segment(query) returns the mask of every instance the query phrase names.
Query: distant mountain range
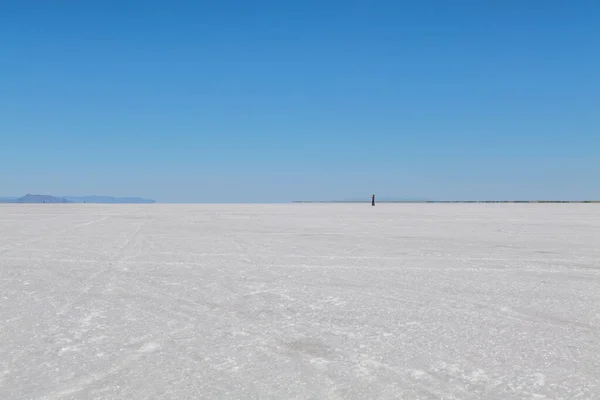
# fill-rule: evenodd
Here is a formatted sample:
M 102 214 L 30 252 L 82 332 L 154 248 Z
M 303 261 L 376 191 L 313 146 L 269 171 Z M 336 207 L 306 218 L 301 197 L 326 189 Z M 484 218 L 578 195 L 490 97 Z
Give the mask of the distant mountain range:
M 58 197 L 47 195 L 26 194 L 25 196 L 19 197 L 8 197 L 0 198 L 0 203 L 25 203 L 29 204 L 46 203 L 52 204 L 63 203 L 81 203 L 104 204 L 151 204 L 156 202 L 155 200 L 139 198 L 137 197 L 126 197 L 122 198 L 105 196 L 68 196 Z
M 156 201 L 151 199 L 147 199 L 136 197 L 121 197 L 99 196 L 65 196 L 64 198 L 73 203 L 88 203 L 111 204 L 149 204 L 156 203 Z
M 61 198 L 48 195 L 42 195 L 28 194 L 21 197 L 16 200 L 15 203 L 68 203 L 69 201 L 64 198 Z

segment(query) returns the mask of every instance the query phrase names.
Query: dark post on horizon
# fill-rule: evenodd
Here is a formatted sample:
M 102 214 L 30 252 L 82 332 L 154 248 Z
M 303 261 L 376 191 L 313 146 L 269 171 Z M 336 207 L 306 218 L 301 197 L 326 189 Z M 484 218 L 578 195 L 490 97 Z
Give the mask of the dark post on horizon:
M 371 202 L 372 206 L 375 206 L 375 196 L 373 193 L 372 198 L 372 204 Z

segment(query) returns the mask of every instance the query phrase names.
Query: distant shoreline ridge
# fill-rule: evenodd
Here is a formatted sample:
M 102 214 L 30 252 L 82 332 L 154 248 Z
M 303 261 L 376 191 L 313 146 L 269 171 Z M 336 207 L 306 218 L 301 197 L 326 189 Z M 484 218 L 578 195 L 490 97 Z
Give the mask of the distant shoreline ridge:
M 128 197 L 94 196 L 58 196 L 34 194 L 26 194 L 25 196 L 19 197 L 14 197 L 0 198 L 0 203 L 36 204 L 41 204 L 45 203 L 52 204 L 76 204 L 80 203 L 99 204 L 149 204 L 156 203 L 155 200 L 136 197 Z
M 418 204 L 457 204 L 502 203 L 527 204 L 534 203 L 541 203 L 545 204 L 554 203 L 593 203 L 600 204 L 600 200 L 524 200 L 451 200 L 441 201 L 421 200 L 423 201 L 415 200 L 382 200 L 375 203 L 389 203 Z M 335 204 L 344 203 L 370 203 L 370 200 L 342 201 L 331 201 L 305 200 L 307 201 L 300 200 L 296 201 L 292 203 L 337 203 Z

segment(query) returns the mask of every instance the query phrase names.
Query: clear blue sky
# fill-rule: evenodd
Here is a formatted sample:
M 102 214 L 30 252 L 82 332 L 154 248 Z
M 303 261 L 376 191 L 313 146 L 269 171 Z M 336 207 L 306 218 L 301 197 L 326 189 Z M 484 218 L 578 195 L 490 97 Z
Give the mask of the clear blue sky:
M 600 1 L 535 0 L 472 1 L 353 1 L 349 0 L 257 1 L 73 1 L 5 0 L 0 3 L 0 196 L 45 193 L 57 195 L 128 195 L 148 197 L 167 202 L 253 202 L 304 199 L 368 199 L 373 192 L 382 198 L 474 199 L 600 198 Z

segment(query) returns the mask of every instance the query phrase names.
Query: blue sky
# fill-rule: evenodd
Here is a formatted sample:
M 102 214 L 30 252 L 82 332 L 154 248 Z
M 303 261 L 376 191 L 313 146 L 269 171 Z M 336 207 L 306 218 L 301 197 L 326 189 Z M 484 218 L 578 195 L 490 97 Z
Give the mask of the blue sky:
M 89 195 L 144 196 L 167 202 L 265 202 L 304 199 L 369 199 L 372 192 L 383 198 L 474 199 L 600 199 L 600 3 L 596 1 L 509 0 L 501 1 L 275 1 L 59 1 L 6 0 L 0 6 L 0 196 L 45 193 L 60 195 Z

